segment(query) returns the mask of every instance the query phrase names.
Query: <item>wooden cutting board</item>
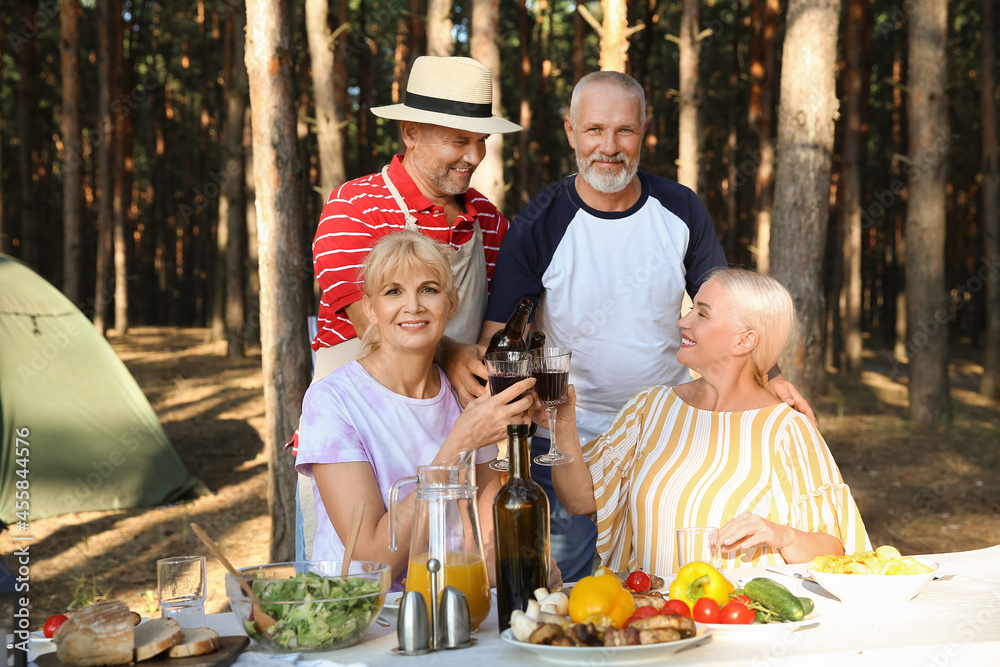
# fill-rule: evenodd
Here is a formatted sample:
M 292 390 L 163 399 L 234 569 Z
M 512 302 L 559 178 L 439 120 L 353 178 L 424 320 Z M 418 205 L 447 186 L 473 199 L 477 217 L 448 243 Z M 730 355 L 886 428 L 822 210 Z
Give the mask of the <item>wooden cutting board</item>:
M 249 638 L 245 636 L 224 636 L 220 638 L 221 647 L 214 652 L 207 654 L 182 658 L 168 658 L 165 653 L 140 663 L 131 663 L 139 666 L 148 667 L 228 667 L 249 644 Z M 38 667 L 63 667 L 54 651 L 38 656 L 35 662 Z

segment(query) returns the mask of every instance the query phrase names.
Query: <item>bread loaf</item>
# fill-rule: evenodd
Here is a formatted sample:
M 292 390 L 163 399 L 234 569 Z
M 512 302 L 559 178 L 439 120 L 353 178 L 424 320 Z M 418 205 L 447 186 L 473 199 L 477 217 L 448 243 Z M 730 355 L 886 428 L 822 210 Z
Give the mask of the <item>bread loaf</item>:
M 72 615 L 56 632 L 53 639 L 59 661 L 66 667 L 97 667 L 123 664 L 132 662 L 135 630 L 130 610 L 124 602 L 115 601 L 98 603 L 87 607 Z
M 182 642 L 170 648 L 167 655 L 171 658 L 178 658 L 194 656 L 210 653 L 220 648 L 221 642 L 218 633 L 209 628 L 196 628 L 192 629 L 183 629 L 184 638 Z
M 134 637 L 134 657 L 136 662 L 146 660 L 155 656 L 180 643 L 184 639 L 184 634 L 178 623 L 173 618 L 162 618 L 150 620 L 136 627 Z

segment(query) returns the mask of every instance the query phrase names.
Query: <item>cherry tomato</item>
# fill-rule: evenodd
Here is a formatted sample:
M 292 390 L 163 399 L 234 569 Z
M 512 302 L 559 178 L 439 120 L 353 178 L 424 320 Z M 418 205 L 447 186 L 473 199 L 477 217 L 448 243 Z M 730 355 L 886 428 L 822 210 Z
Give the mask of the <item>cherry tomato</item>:
M 628 575 L 626 582 L 631 589 L 636 592 L 641 592 L 649 590 L 651 582 L 650 576 L 640 570 L 637 570 Z
M 691 618 L 691 610 L 683 600 L 668 600 L 661 613 L 666 614 L 672 613 Z
M 706 597 L 702 597 L 696 601 L 692 611 L 692 616 L 695 621 L 705 623 L 721 623 L 721 614 L 719 605 L 713 599 Z
M 737 596 L 723 607 L 720 613 L 721 619 L 721 623 L 730 624 L 750 624 L 754 622 L 756 617 L 756 611 L 750 608 L 742 601 L 737 598 L 746 596 Z
M 656 608 L 650 605 L 647 605 L 636 609 L 635 613 L 627 619 L 624 625 L 627 626 L 634 621 L 637 620 L 657 615 L 659 612 Z
M 742 603 L 748 608 L 753 609 L 752 604 L 750 599 L 747 595 L 743 594 L 733 595 L 731 599 L 732 600 L 738 601 Z
M 68 616 L 61 614 L 55 614 L 47 619 L 43 626 L 43 633 L 46 638 L 52 638 L 56 631 L 64 622 L 68 620 Z

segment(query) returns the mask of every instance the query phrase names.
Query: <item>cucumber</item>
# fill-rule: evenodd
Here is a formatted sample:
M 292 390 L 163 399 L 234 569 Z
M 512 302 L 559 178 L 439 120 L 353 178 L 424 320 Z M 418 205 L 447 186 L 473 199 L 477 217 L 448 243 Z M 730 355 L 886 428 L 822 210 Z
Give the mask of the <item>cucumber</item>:
M 804 618 L 805 612 L 801 600 L 790 592 L 787 588 L 775 581 L 765 578 L 756 578 L 744 585 L 744 592 L 752 599 L 771 611 L 782 620 L 793 621 L 799 621 Z
M 804 616 L 808 616 L 813 611 L 815 607 L 814 602 L 811 598 L 799 596 L 798 599 L 802 604 Z

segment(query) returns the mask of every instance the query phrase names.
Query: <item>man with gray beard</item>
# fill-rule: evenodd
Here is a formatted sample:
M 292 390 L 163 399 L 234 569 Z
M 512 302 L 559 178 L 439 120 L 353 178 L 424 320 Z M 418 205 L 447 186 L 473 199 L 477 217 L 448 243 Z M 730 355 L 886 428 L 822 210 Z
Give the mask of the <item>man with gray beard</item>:
M 536 304 L 533 327 L 546 333 L 546 345 L 571 348 L 573 355 L 569 381 L 575 385 L 577 422 L 581 440 L 590 441 L 608 429 L 613 418 L 634 394 L 647 386 L 680 384 L 691 379 L 688 370 L 675 359 L 680 345 L 679 319 L 685 290 L 693 297 L 712 269 L 728 265 L 710 217 L 695 192 L 673 181 L 637 170 L 647 121 L 644 92 L 638 82 L 624 74 L 607 71 L 588 74 L 575 87 L 564 127 L 580 171 L 537 194 L 513 221 L 501 247 L 480 341 L 480 351 L 513 311 L 518 300 L 526 296 Z M 591 573 L 595 552 L 596 528 L 589 518 L 568 515 L 552 489 L 550 468 L 534 465 L 531 477 L 545 488 L 550 500 L 552 551 L 565 581 L 574 581 Z M 450 355 L 446 370 L 463 406 L 483 390 L 472 374 L 485 375 L 476 365 L 473 347 Z M 789 383 L 769 383 L 776 395 L 810 415 L 808 406 Z M 532 443 L 533 456 L 548 452 L 548 431 L 540 427 Z

